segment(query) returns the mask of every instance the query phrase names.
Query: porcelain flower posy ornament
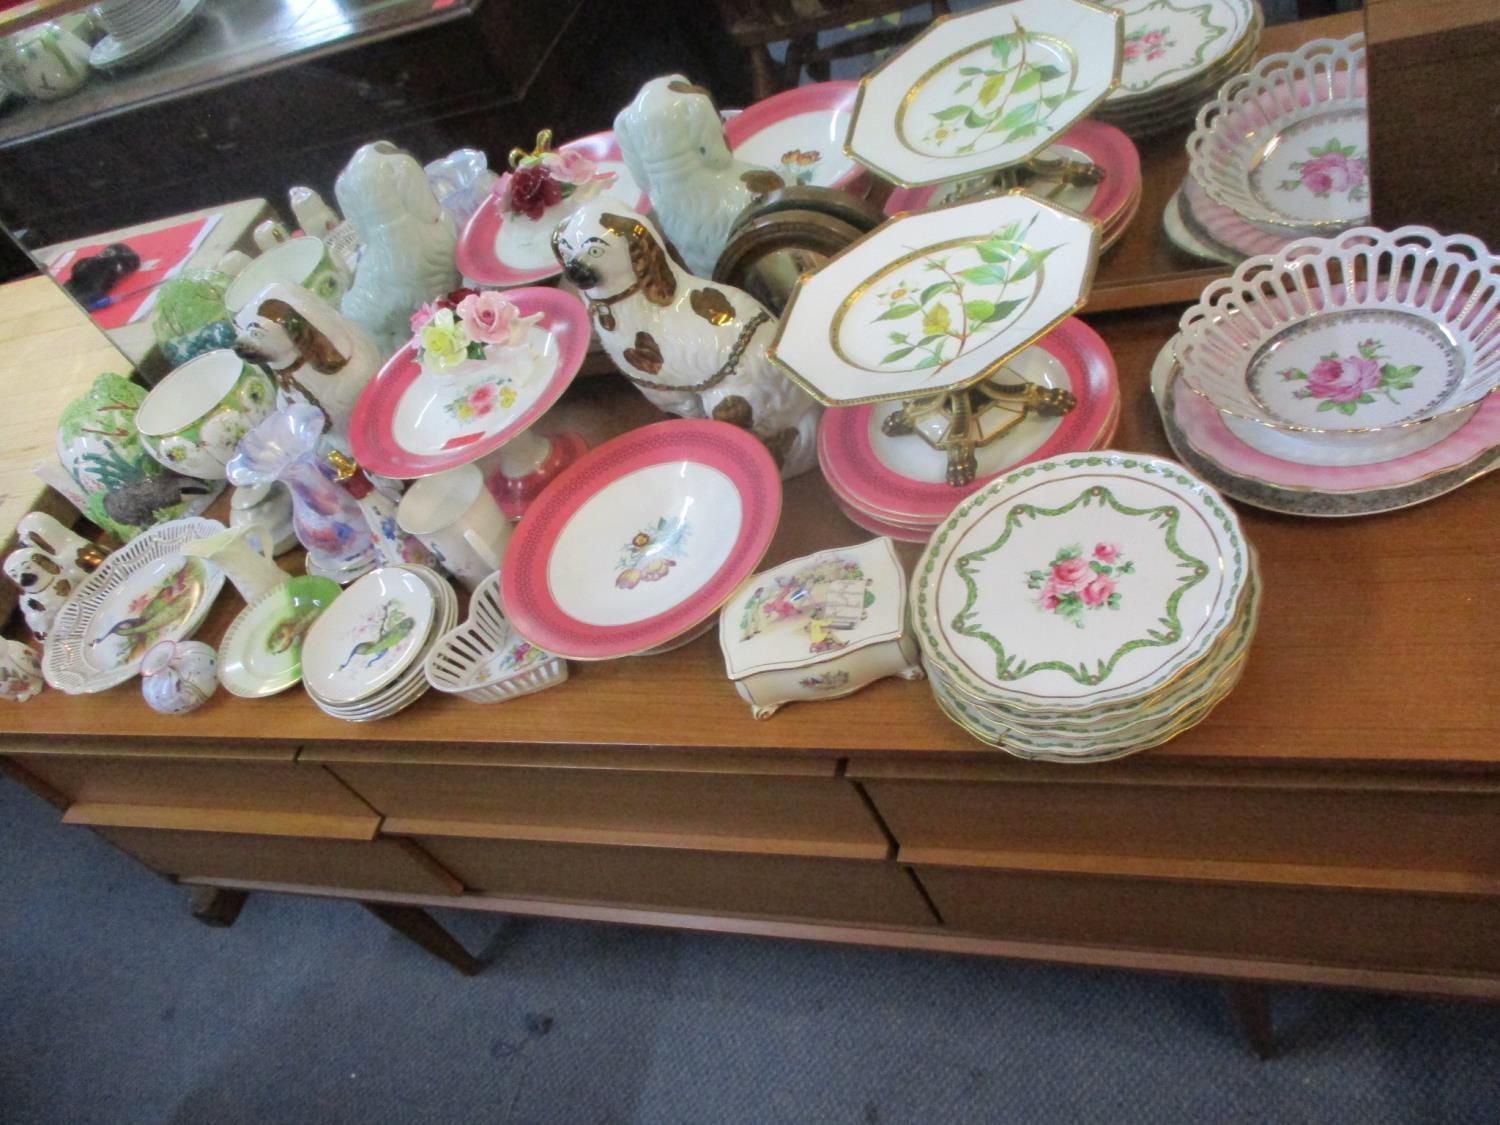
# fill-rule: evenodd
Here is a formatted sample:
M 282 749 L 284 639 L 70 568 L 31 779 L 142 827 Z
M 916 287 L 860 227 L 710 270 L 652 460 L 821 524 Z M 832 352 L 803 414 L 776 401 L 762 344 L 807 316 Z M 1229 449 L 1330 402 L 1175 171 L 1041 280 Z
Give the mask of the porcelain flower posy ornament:
M 528 330 L 542 319 L 542 313 L 522 316 L 514 304 L 497 291 L 458 290 L 418 309 L 411 317 L 417 361 L 425 372 L 440 376 L 472 371 L 478 364 L 500 365 L 508 369 L 530 364 L 535 358 L 535 351 L 528 342 Z M 495 393 L 514 397 L 514 388 L 502 387 Z

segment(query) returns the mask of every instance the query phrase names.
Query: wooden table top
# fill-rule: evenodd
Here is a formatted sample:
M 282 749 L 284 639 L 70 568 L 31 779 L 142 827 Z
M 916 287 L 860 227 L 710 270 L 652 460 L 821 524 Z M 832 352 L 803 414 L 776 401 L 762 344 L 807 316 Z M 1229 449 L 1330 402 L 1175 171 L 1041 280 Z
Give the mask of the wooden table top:
M 1406 511 L 1354 520 L 1296 519 L 1241 507 L 1245 530 L 1260 552 L 1265 588 L 1263 613 L 1243 681 L 1201 726 L 1131 761 L 1464 766 L 1500 766 L 1500 696 L 1493 669 L 1500 664 L 1500 553 L 1493 542 L 1500 523 L 1500 476 Z M 0 745 L 44 735 L 111 746 L 118 740 L 166 739 L 209 756 L 235 745 L 298 746 L 381 755 L 395 747 L 444 746 L 483 758 L 488 746 L 614 747 L 701 753 L 866 754 L 913 760 L 956 754 L 1001 759 L 942 716 L 924 683 L 887 680 L 843 700 L 790 705 L 768 720 L 756 722 L 725 676 L 715 634 L 669 654 L 574 665 L 568 684 L 502 705 L 483 706 L 432 692 L 400 715 L 366 726 L 325 717 L 299 690 L 253 702 L 220 693 L 199 713 L 161 717 L 144 706 L 135 680 L 95 696 L 68 696 L 50 689 L 27 704 L 0 708 Z M 1110 314 L 1092 318 L 1116 357 L 1125 401 L 1117 448 L 1163 454 L 1167 448 L 1148 389 L 1148 366 L 1175 326 L 1175 309 Z M 840 514 L 820 474 L 813 471 L 788 484 L 781 527 L 765 563 L 769 566 L 810 551 L 869 538 Z M 596 439 L 653 419 L 656 411 L 619 379 L 596 379 L 577 384 L 549 424 L 572 426 Z M 199 636 L 215 643 L 242 603 L 228 587 Z M 914 545 L 902 551 L 909 563 L 919 551 Z

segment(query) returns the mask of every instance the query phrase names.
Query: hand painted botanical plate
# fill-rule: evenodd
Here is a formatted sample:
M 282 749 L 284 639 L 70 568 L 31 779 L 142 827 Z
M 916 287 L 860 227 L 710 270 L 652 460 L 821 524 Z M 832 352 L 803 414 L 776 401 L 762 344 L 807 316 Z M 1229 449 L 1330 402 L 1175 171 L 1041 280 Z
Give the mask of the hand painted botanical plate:
M 463 276 L 478 285 L 504 287 L 533 285 L 561 275 L 561 267 L 550 250 L 550 236 L 558 221 L 566 217 L 566 211 L 544 217 L 545 221 L 527 225 L 527 229 L 506 233 L 507 222 L 496 196 L 490 194 L 465 225 L 455 246 L 455 263 Z M 623 199 L 636 199 L 636 210 L 645 215 L 651 204 L 629 172 L 612 131 L 604 131 L 563 144 L 557 149 L 581 152 L 595 162 L 599 171 L 612 173 L 617 177 L 609 193 Z
M 934 535 L 918 567 L 913 589 L 913 617 L 921 645 L 955 687 L 980 699 L 1033 710 L 1086 709 L 1147 694 L 1172 680 L 1213 646 L 1233 621 L 1246 579 L 1249 555 L 1236 517 L 1213 490 L 1173 462 L 1108 451 L 1039 462 L 1017 470 L 964 501 Z
M 1240 45 L 1256 20 L 1252 0 L 1101 0 L 1124 15 L 1121 85 L 1107 97 L 1108 103 L 1136 99 L 1190 83 L 1211 70 L 1217 62 Z
M 662 646 L 706 622 L 760 562 L 778 524 L 782 489 L 774 461 L 751 433 L 719 421 L 674 420 L 635 429 L 599 447 L 562 472 L 515 529 L 501 571 L 501 599 L 515 632 L 533 644 L 568 659 L 595 660 L 637 654 Z
M 797 282 L 768 353 L 796 383 L 826 405 L 850 405 L 931 394 L 980 381 L 1076 310 L 1087 293 L 1097 256 L 1098 224 L 1018 191 L 894 217 Z
M 524 317 L 540 312 L 544 318 L 528 331 L 536 362 L 529 372 L 485 365 L 464 376 L 437 376 L 424 371 L 416 361 L 414 344 L 408 343 L 389 360 L 361 394 L 350 419 L 350 440 L 355 459 L 367 471 L 398 478 L 422 477 L 467 464 L 499 448 L 538 419 L 567 388 L 588 351 L 591 330 L 586 309 L 577 297 L 556 289 L 537 287 L 509 291 L 506 295 Z
M 317 618 L 306 632 L 301 651 L 304 684 L 321 700 L 340 706 L 367 699 L 395 680 L 423 651 L 439 606 L 432 590 L 414 567 L 388 566 L 373 571 L 354 582 Z
M 1027 186 L 1030 193 L 1108 225 L 1122 213 L 1140 191 L 1141 179 L 1139 154 L 1129 137 L 1113 126 L 1086 119 L 1076 124 L 1037 154 L 1043 160 L 1063 159 L 1091 163 L 1104 170 L 1103 181 L 1093 185 L 1066 185 L 1045 177 Z M 968 180 L 951 181 L 926 187 L 893 190 L 884 208 L 886 215 L 919 210 L 965 198 L 989 189 L 993 176 L 987 175 Z
M 960 15 L 938 18 L 904 49 L 862 78 L 845 149 L 857 160 L 901 187 L 917 187 L 995 169 L 1027 159 L 1083 117 L 1115 87 L 1119 74 L 1123 19 L 1119 14 L 1083 0 L 1013 0 Z
M 963 496 L 982 487 L 989 479 L 1022 463 L 1093 448 L 1117 412 L 1119 392 L 1114 361 L 1102 339 L 1082 321 L 1070 318 L 1010 361 L 1006 368 L 1020 379 L 1073 392 L 1078 404 L 1063 417 L 1028 416 L 1006 435 L 976 451 L 980 465 L 975 483 L 964 489 L 946 484 L 947 456 L 915 436 L 889 437 L 881 431 L 882 420 L 900 406 L 895 403 L 831 409 L 824 413 L 819 430 L 819 460 L 830 486 L 864 511 L 886 522 L 924 524 L 930 528 L 948 514 Z
M 50 686 L 71 694 L 92 693 L 112 687 L 136 674 L 146 653 L 155 643 L 192 637 L 224 583 L 224 573 L 211 562 L 179 554 L 182 544 L 225 530 L 219 521 L 190 518 L 167 522 L 145 532 L 108 557 L 96 571 L 87 577 L 62 607 L 44 645 L 43 673 Z
M 302 641 L 314 621 L 342 591 L 338 584 L 328 578 L 300 575 L 270 590 L 246 608 L 233 620 L 220 643 L 218 670 L 220 682 L 231 693 L 248 699 L 272 695 L 291 687 L 302 679 Z
M 831 81 L 795 87 L 755 103 L 725 121 L 725 135 L 736 159 L 778 172 L 787 184 L 845 189 L 862 175 L 865 169 L 843 151 L 858 87 L 855 81 Z

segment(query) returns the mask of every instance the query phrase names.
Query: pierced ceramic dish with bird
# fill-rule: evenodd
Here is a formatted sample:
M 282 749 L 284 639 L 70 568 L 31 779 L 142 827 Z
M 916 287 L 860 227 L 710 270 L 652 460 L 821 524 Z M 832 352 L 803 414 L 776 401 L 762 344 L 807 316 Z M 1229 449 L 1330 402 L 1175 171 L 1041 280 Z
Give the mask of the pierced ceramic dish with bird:
M 136 674 L 148 650 L 159 642 L 183 640 L 193 635 L 223 584 L 224 573 L 209 561 L 180 554 L 181 545 L 225 529 L 218 521 L 192 518 L 165 523 L 143 534 L 112 555 L 84 581 L 60 611 L 45 648 L 43 670 L 49 684 L 67 693 L 89 693 L 108 689 Z

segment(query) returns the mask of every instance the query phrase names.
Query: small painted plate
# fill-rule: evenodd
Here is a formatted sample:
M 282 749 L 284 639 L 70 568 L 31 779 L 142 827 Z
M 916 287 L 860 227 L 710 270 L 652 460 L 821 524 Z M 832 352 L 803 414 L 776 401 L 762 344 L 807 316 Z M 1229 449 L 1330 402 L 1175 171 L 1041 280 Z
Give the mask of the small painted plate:
M 218 670 L 221 684 L 234 695 L 249 698 L 269 696 L 291 687 L 302 679 L 302 640 L 314 621 L 341 592 L 339 585 L 330 579 L 313 576 L 297 576 L 265 593 L 233 619 L 220 644 Z
M 1016 163 L 1036 153 L 1080 119 L 1114 89 L 1119 77 L 1123 18 L 1117 12 L 1077 0 L 1013 0 L 960 15 L 936 19 L 905 48 L 862 78 L 845 149 L 856 159 L 898 186 L 913 187 L 954 179 Z
M 776 529 L 782 502 L 778 468 L 762 444 L 746 431 L 715 420 L 673 420 L 635 429 L 593 450 L 558 476 L 517 526 L 501 569 L 501 601 L 518 635 L 565 659 L 596 660 L 636 654 L 664 645 L 708 621 L 761 560 Z
M 528 338 L 537 358 L 529 371 L 481 364 L 468 375 L 437 376 L 423 371 L 415 358 L 415 345 L 410 342 L 389 359 L 358 399 L 349 426 L 352 451 L 363 469 L 394 478 L 419 478 L 469 463 L 496 450 L 539 418 L 567 388 L 587 353 L 591 330 L 587 312 L 579 298 L 556 289 L 538 287 L 509 291 L 506 295 L 524 317 L 540 311 L 544 318 L 530 329 Z
M 1029 464 L 963 501 L 937 530 L 917 567 L 913 590 L 913 619 L 923 651 L 941 668 L 953 687 L 981 701 L 1036 711 L 1083 711 L 1148 694 L 1173 681 L 1215 646 L 1236 618 L 1251 557 L 1235 514 L 1211 488 L 1174 462 L 1104 450 Z
M 367 699 L 400 676 L 423 650 L 437 612 L 437 598 L 422 576 L 406 566 L 390 566 L 377 569 L 357 580 L 318 616 L 306 633 L 302 647 L 303 683 L 320 699 L 339 706 Z
M 1016 191 L 896 216 L 849 246 L 816 272 L 799 278 L 767 352 L 792 380 L 825 405 L 849 405 L 932 394 L 977 383 L 1080 307 L 1092 278 L 1099 238 L 1098 223 Z
M 792 88 L 755 103 L 725 121 L 725 136 L 736 159 L 763 167 L 779 173 L 787 184 L 846 189 L 864 173 L 864 168 L 843 151 L 859 84 L 853 81 L 831 81 Z
M 94 573 L 88 576 L 62 607 L 44 646 L 43 673 L 50 686 L 71 694 L 100 692 L 136 675 L 147 651 L 160 641 L 186 639 L 196 631 L 225 581 L 222 570 L 210 562 L 179 553 L 183 544 L 224 530 L 223 524 L 209 519 L 191 518 L 167 522 L 145 532 L 108 557 Z
M 1168 0 L 1101 0 L 1124 15 L 1121 85 L 1105 99 L 1109 102 L 1122 102 L 1154 96 L 1194 83 L 1243 42 L 1257 21 L 1253 0 L 1203 0 L 1199 3 Z
M 465 278 L 479 285 L 501 287 L 534 285 L 561 275 L 561 268 L 550 248 L 550 234 L 571 210 L 560 204 L 536 222 L 508 224 L 495 195 L 490 195 L 468 220 L 455 246 L 455 263 Z M 631 175 L 612 131 L 603 131 L 558 146 L 559 150 L 579 151 L 595 162 L 599 171 L 615 173 L 617 179 L 605 192 L 620 199 L 636 199 L 635 210 L 645 215 L 651 203 Z
M 1043 159 L 1067 159 L 1095 164 L 1105 172 L 1101 183 L 1089 185 L 1065 185 L 1044 179 L 1028 184 L 1027 192 L 1109 225 L 1140 195 L 1141 179 L 1139 152 L 1128 136 L 1115 127 L 1091 119 L 1077 123 L 1038 154 Z M 893 190 L 884 208 L 886 215 L 919 210 L 971 196 L 989 189 L 993 176 L 987 175 L 966 181 L 960 180 L 914 189 Z
M 991 478 L 1021 463 L 1093 448 L 1116 414 L 1120 400 L 1114 360 L 1103 340 L 1082 321 L 1070 318 L 1006 365 L 1017 376 L 1043 386 L 1071 390 L 1078 404 L 1063 417 L 1028 416 L 1006 435 L 975 452 L 979 460 L 978 478 L 965 489 L 946 484 L 947 456 L 915 436 L 890 437 L 881 432 L 881 424 L 900 404 L 865 405 L 827 410 L 819 424 L 819 461 L 832 489 L 866 513 L 887 523 L 935 526 L 966 495 L 981 488 Z

